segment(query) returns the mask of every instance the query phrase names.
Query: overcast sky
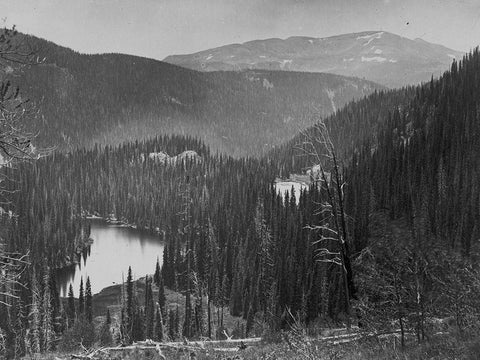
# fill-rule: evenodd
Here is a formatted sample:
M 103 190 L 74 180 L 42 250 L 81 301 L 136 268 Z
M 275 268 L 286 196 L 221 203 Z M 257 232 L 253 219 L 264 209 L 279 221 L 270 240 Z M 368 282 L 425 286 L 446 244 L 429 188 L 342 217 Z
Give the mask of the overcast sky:
M 456 49 L 466 51 L 480 44 L 480 0 L 0 0 L 0 22 L 8 27 L 15 23 L 20 31 L 41 37 L 84 53 L 119 52 L 161 59 L 171 54 L 189 53 L 227 44 L 274 37 L 284 38 L 297 35 L 320 37 L 370 30 L 380 30 L 389 31 L 412 39 L 418 37 Z

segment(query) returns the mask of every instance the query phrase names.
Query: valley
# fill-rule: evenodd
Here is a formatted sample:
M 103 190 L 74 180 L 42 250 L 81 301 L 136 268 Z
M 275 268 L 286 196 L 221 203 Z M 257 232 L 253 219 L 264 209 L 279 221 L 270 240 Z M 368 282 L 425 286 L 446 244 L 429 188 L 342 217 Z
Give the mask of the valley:
M 145 139 L 158 134 L 177 134 L 196 137 L 206 143 L 212 150 L 235 156 L 251 156 L 260 157 L 290 138 L 291 134 L 312 124 L 314 120 L 332 113 L 353 99 L 359 99 L 385 87 L 370 81 L 330 74 L 314 74 L 260 70 L 250 70 L 239 72 L 222 72 L 201 73 L 151 59 L 119 54 L 87 55 L 78 53 L 38 38 L 27 36 L 23 41 L 43 59 L 42 63 L 21 72 L 21 77 L 14 80 L 22 89 L 22 94 L 38 104 L 40 113 L 32 119 L 37 136 L 37 145 L 67 150 L 99 145 L 118 145 L 124 142 Z
M 480 48 L 465 54 L 420 40 L 412 40 L 384 31 L 368 31 L 325 38 L 299 37 L 259 40 L 158 60 L 123 54 L 83 54 L 36 37 L 5 29 L 0 35 L 0 258 L 0 358 L 104 359 L 114 353 L 117 358 L 227 359 L 231 355 L 239 359 L 442 359 L 457 353 L 464 360 L 475 359 L 480 327 L 480 225 L 480 162 Z M 38 58 L 31 60 L 25 49 L 27 45 Z

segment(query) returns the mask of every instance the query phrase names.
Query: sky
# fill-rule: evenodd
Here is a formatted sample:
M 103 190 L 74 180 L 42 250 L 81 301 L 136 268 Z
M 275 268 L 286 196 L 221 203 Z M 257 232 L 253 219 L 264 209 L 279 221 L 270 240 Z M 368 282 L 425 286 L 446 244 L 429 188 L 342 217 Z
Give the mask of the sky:
M 43 38 L 84 53 L 116 52 L 161 59 L 168 55 L 191 53 L 223 45 L 273 37 L 282 38 L 297 36 L 325 37 L 334 35 L 371 30 L 384 30 L 412 39 L 417 38 L 444 45 L 456 50 L 467 51 L 480 44 L 480 0 L 0 0 L 0 27 L 16 25 L 18 30 Z

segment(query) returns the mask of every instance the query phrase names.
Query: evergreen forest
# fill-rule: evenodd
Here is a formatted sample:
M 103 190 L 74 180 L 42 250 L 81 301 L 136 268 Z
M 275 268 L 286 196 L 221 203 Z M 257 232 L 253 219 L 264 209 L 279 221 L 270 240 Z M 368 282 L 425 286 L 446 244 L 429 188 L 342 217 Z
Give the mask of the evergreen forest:
M 82 55 L 43 42 L 40 55 L 48 59 L 28 70 L 21 68 L 17 91 L 10 79 L 2 83 L 0 102 L 3 120 L 25 108 L 23 94 L 31 94 L 42 111 L 33 115 L 35 127 L 42 121 L 48 124 L 49 135 L 39 135 L 38 148 L 62 138 L 61 146 L 42 153 L 17 137 L 1 138 L 6 127 L 0 120 L 0 160 L 12 159 L 1 164 L 0 256 L 0 354 L 8 359 L 52 351 L 75 351 L 83 347 L 131 344 L 149 339 L 160 342 L 220 338 L 227 332 L 241 338 L 287 333 L 301 324 L 308 336 L 319 335 L 320 329 L 343 326 L 368 331 L 399 331 L 400 344 L 424 342 L 440 330 L 447 318 L 461 334 L 477 334 L 480 323 L 479 221 L 480 213 L 480 53 L 477 47 L 440 77 L 418 86 L 386 91 L 367 82 L 332 76 L 261 71 L 200 73 L 149 60 L 112 54 L 93 56 Z M 90 218 L 99 217 L 155 234 L 166 245 L 155 272 L 136 282 L 129 268 L 115 312 L 98 315 L 91 287 L 96 278 L 83 278 L 79 290 L 70 286 L 67 297 L 59 297 L 56 271 L 76 263 L 90 243 Z M 334 112 L 309 105 L 324 90 L 317 79 L 326 77 L 330 85 L 352 81 L 363 85 L 366 93 Z M 279 192 L 277 186 L 278 179 L 296 178 L 301 176 L 306 185 L 298 191 Z M 300 128 L 311 125 L 294 136 L 293 127 L 271 127 L 274 122 L 286 123 L 289 113 L 301 114 Z M 262 108 L 266 111 L 265 121 L 241 122 Z M 169 304 L 166 293 L 181 293 L 182 304 Z M 164 83 L 146 82 L 143 77 L 163 76 Z M 97 82 L 91 80 L 101 68 L 106 77 Z M 2 139 L 10 140 L 17 152 L 3 146 Z M 236 329 L 228 328 L 227 319 L 238 319 Z M 142 125 L 130 119 L 133 113 L 144 118 Z M 185 121 L 168 123 L 177 112 Z M 2 46 L 13 33 L 6 32 L 0 40 Z M 354 96 L 344 87 L 345 103 Z M 151 109 L 162 107 L 161 115 Z M 264 140 L 273 145 L 263 149 Z M 166 121 L 155 125 L 159 116 Z M 223 135 L 229 140 L 216 143 Z M 214 137 L 205 135 L 214 128 Z

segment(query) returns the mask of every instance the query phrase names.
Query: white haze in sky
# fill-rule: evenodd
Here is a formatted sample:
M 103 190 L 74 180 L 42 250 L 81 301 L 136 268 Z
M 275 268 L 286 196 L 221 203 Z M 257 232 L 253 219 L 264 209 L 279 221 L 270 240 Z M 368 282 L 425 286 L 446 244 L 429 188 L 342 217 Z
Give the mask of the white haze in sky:
M 418 37 L 428 41 L 441 44 L 457 50 L 466 51 L 480 44 L 480 0 L 94 0 L 0 0 L 0 25 L 9 26 L 16 24 L 20 31 L 32 34 L 85 53 L 118 52 L 162 59 L 168 55 L 194 52 L 221 45 L 274 37 L 284 38 L 299 35 L 319 37 L 370 30 L 384 30 L 414 39 Z

